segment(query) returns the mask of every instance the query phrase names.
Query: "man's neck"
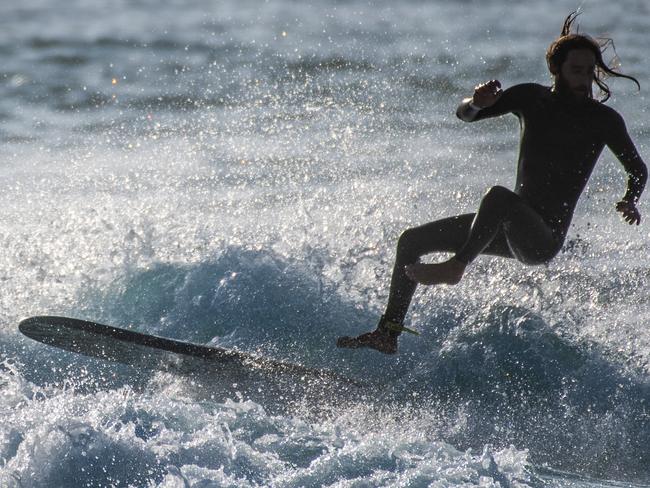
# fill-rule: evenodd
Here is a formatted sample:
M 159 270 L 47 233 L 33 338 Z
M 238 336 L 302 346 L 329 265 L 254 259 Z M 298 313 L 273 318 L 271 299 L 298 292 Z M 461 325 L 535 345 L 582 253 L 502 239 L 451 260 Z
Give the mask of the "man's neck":
M 579 96 L 575 94 L 569 89 L 563 86 L 562 84 L 554 83 L 551 88 L 551 92 L 553 96 L 563 104 L 572 105 L 579 105 L 586 104 L 593 99 L 592 98 L 583 96 Z

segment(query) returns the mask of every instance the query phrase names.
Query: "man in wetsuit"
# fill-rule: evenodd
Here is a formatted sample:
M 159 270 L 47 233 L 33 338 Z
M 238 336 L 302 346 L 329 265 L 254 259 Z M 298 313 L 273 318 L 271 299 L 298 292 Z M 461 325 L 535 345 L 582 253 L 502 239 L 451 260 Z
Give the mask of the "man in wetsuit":
M 531 83 L 517 85 L 503 91 L 497 79 L 477 86 L 472 97 L 464 100 L 457 109 L 457 116 L 464 121 L 472 122 L 509 113 L 515 114 L 521 123 L 521 138 L 515 191 L 499 186 L 491 187 L 484 196 L 476 213 L 451 217 L 406 230 L 399 239 L 387 307 L 376 330 L 356 337 L 340 337 L 337 342 L 337 347 L 352 348 L 368 347 L 389 354 L 397 352 L 397 339 L 402 331 L 414 332 L 402 325 L 417 284 L 457 284 L 468 266 L 480 253 L 513 258 L 530 265 L 547 263 L 560 251 L 566 236 L 577 202 L 604 147 L 608 147 L 622 164 L 629 176 L 626 193 L 615 207 L 629 224 L 640 224 L 640 214 L 636 206 L 647 180 L 647 169 L 629 136 L 623 118 L 613 109 L 592 98 L 592 85 L 597 84 L 608 99 L 610 91 L 601 77 L 605 74 L 637 80 L 612 70 L 603 61 L 599 44 L 590 37 L 571 33 L 571 25 L 577 16 L 574 12 L 566 19 L 561 36 L 548 48 L 547 61 L 555 82 L 551 88 Z M 454 257 L 442 263 L 424 264 L 419 262 L 420 257 L 431 252 L 452 252 Z

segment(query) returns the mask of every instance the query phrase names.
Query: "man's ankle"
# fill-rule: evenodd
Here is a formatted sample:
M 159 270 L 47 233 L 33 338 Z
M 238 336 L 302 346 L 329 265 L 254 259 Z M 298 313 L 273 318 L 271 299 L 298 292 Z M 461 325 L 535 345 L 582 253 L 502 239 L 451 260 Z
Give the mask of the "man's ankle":
M 397 338 L 401 334 L 403 327 L 401 322 L 396 320 L 389 319 L 384 315 L 382 315 L 377 326 L 377 330 L 383 333 L 392 338 Z

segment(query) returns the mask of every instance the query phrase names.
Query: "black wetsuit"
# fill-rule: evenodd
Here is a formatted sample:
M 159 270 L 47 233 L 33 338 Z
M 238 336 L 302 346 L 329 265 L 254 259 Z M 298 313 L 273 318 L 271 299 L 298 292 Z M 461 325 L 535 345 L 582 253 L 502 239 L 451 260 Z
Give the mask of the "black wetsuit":
M 521 136 L 515 192 L 499 186 L 491 188 L 484 197 L 476 214 L 466 214 L 437 221 L 405 231 L 399 239 L 388 304 L 384 316 L 389 320 L 402 323 L 417 285 L 405 275 L 404 266 L 417 262 L 422 255 L 439 251 L 454 252 L 456 259 L 468 263 L 481 253 L 513 258 L 528 264 L 542 264 L 553 258 L 561 249 L 579 198 L 604 147 L 608 146 L 623 165 L 629 176 L 627 190 L 623 200 L 635 203 L 643 190 L 647 176 L 647 170 L 628 134 L 624 121 L 615 110 L 592 99 L 579 100 L 570 96 L 563 96 L 546 87 L 532 83 L 512 86 L 490 107 L 476 111 L 466 101 L 459 106 L 457 114 L 463 120 L 471 122 L 512 112 L 520 119 Z

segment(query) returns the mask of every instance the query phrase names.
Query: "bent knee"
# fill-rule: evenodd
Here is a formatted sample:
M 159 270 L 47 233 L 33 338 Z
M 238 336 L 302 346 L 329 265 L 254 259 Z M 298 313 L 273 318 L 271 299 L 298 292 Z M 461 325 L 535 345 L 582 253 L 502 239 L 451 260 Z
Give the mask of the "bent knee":
M 497 185 L 490 188 L 486 193 L 483 198 L 486 199 L 506 203 L 511 203 L 518 200 L 519 198 L 514 192 L 502 186 Z
M 506 218 L 521 201 L 520 197 L 517 194 L 506 188 L 501 186 L 492 186 L 485 194 L 481 202 L 481 208 L 491 214 L 501 216 L 501 218 Z
M 412 248 L 414 244 L 415 240 L 415 234 L 414 229 L 408 229 L 403 231 L 400 236 L 397 243 L 398 252 L 401 251 L 405 251 Z
M 422 244 L 422 236 L 418 233 L 416 227 L 403 231 L 398 240 L 397 247 L 397 254 L 400 259 L 412 262 L 416 261 L 424 254 L 421 252 Z

